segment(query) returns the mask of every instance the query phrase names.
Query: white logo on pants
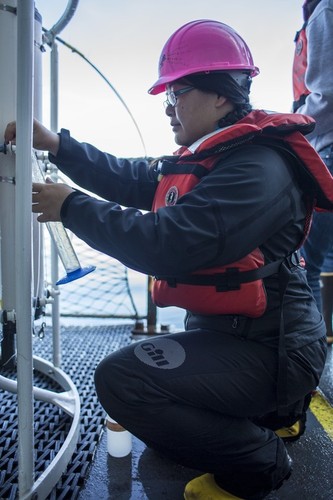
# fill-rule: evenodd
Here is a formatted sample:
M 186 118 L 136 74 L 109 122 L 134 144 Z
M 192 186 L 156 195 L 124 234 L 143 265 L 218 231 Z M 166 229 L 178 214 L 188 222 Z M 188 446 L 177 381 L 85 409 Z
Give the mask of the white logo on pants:
M 135 348 L 134 353 L 139 360 L 148 365 L 153 367 L 165 369 L 173 369 L 179 367 L 184 361 L 186 356 L 184 348 L 175 340 L 159 338 L 160 339 L 154 339 L 150 341 L 144 341 L 139 343 Z

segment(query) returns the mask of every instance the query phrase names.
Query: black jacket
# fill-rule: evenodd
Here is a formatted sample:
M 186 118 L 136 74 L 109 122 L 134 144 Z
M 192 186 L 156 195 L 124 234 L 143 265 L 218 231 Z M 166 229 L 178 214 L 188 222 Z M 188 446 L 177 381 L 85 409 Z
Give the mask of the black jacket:
M 278 151 L 266 145 L 246 144 L 224 154 L 220 162 L 222 168 L 216 168 L 173 206 L 160 208 L 156 213 L 150 212 L 157 184 L 158 172 L 144 159 L 137 160 L 119 159 L 100 151 L 88 144 L 81 144 L 71 138 L 68 131 L 62 129 L 59 151 L 56 158 L 50 155 L 50 160 L 54 163 L 79 186 L 98 195 L 102 200 L 77 191 L 66 199 L 61 211 L 63 224 L 92 247 L 117 259 L 125 265 L 142 273 L 154 275 L 186 274 L 201 268 L 230 263 L 244 256 L 259 246 L 268 259 L 274 260 L 291 252 L 302 239 L 306 209 L 303 199 L 303 192 L 296 179 L 293 162 Z M 306 281 L 305 272 L 300 266 L 294 269 L 285 295 L 283 308 L 287 348 L 292 349 L 309 343 L 325 335 L 324 325 Z M 232 333 L 276 346 L 279 332 L 280 318 L 280 305 L 277 279 L 273 276 L 264 280 L 268 298 L 267 311 L 261 318 L 190 316 L 188 327 L 205 326 L 209 328 L 228 330 Z

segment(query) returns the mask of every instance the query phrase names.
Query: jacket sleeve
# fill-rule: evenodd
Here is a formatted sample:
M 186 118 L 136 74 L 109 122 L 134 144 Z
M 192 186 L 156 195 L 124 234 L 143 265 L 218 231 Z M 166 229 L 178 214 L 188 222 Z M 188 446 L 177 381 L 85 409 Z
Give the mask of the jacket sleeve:
M 69 197 L 62 210 L 63 224 L 94 248 L 117 259 L 127 266 L 143 273 L 154 275 L 180 275 L 221 264 L 229 264 L 244 256 L 256 247 L 267 244 L 273 258 L 289 253 L 301 239 L 305 213 L 301 200 L 302 194 L 294 181 L 287 163 L 277 152 L 265 147 L 252 145 L 240 148 L 224 158 L 220 165 L 200 181 L 194 189 L 180 198 L 175 205 L 160 208 L 155 212 L 143 213 L 133 207 L 124 209 L 115 203 L 95 199 L 83 193 L 77 192 Z M 285 236 L 276 241 L 282 228 Z
M 49 155 L 49 159 L 67 176 L 77 185 L 107 200 L 111 200 L 125 206 L 131 206 L 146 210 L 151 208 L 153 199 L 157 184 L 157 173 L 150 166 L 149 159 L 119 159 L 112 155 L 102 152 L 90 144 L 77 142 L 70 134 L 68 130 L 62 129 L 60 133 L 60 146 L 57 156 Z
M 330 62 L 333 52 L 333 1 L 320 3 L 315 10 L 310 19 L 306 29 L 307 39 L 308 43 L 307 68 L 305 76 L 305 83 L 310 92 L 306 99 L 305 104 L 298 109 L 297 112 L 311 116 L 316 120 L 316 126 L 313 132 L 307 135 L 307 139 L 312 142 L 316 149 L 321 146 L 321 141 L 316 142 L 315 139 L 319 136 L 329 133 L 332 135 L 326 145 L 333 140 L 333 68 Z

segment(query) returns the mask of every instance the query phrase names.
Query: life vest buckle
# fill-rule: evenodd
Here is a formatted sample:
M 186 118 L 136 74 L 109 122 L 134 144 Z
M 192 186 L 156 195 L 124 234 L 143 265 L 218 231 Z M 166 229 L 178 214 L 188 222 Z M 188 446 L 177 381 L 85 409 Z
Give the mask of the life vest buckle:
M 219 292 L 235 290 L 239 290 L 241 285 L 240 284 L 240 279 L 239 275 L 240 273 L 238 268 L 231 268 L 231 267 L 226 269 L 224 273 L 217 274 L 215 275 L 216 281 L 216 290 Z
M 298 251 L 296 251 L 294 252 L 286 258 L 286 262 L 290 270 L 301 265 L 301 263 L 302 265 L 301 258 Z

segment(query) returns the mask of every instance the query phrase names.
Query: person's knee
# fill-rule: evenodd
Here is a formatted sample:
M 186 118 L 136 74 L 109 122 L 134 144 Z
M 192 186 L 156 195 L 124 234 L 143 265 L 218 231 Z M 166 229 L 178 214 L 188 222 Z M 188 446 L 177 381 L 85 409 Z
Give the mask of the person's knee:
M 111 354 L 105 358 L 97 365 L 94 376 L 95 387 L 99 399 L 103 407 L 107 409 L 110 405 L 130 406 L 137 404 L 137 395 L 142 384 L 140 371 L 136 365 L 132 347 L 129 346 Z
M 126 362 L 124 361 L 120 361 L 116 353 L 108 356 L 101 361 L 96 368 L 94 376 L 95 387 L 99 399 L 104 408 L 107 409 L 110 404 L 114 405 L 115 403 L 123 398 L 125 392 L 125 387 L 127 388 L 130 383 L 127 373 Z
M 107 410 L 106 402 L 111 400 L 112 395 L 112 388 L 115 385 L 110 384 L 110 377 L 112 377 L 112 362 L 110 362 L 108 358 L 104 358 L 98 365 L 95 371 L 94 376 L 94 381 L 97 394 L 100 401 L 103 407 Z
M 95 370 L 94 376 L 94 380 L 97 393 L 99 394 L 99 393 L 104 387 L 106 382 L 105 377 L 107 369 L 106 366 L 106 358 L 105 358 L 98 364 Z

